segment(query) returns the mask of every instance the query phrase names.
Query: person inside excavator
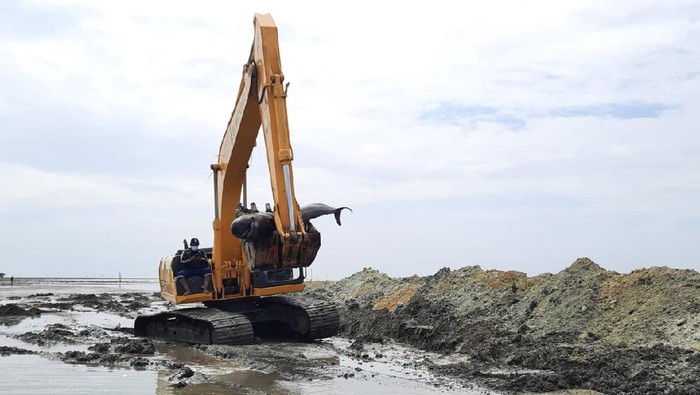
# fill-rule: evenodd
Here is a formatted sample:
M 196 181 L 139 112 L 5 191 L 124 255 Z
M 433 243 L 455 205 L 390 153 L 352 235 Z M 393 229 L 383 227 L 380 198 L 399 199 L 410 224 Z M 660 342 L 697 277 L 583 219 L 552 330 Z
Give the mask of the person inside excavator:
M 182 252 L 180 260 L 182 268 L 176 275 L 179 282 L 185 290 L 184 296 L 193 293 L 187 281 L 187 277 L 199 276 L 204 278 L 204 283 L 200 292 L 209 292 L 211 283 L 211 269 L 209 266 L 208 259 L 205 253 L 199 249 L 199 240 L 196 238 L 192 238 L 190 242 L 190 246 Z

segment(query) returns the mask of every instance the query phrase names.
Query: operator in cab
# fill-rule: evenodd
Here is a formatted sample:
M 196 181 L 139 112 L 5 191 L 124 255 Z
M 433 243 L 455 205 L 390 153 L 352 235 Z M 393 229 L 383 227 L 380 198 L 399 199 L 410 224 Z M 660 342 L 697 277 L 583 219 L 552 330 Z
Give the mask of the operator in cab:
M 208 263 L 208 259 L 205 253 L 199 249 L 199 240 L 196 238 L 192 238 L 190 242 L 190 246 L 182 252 L 180 260 L 182 264 L 182 269 L 175 274 L 178 280 L 185 290 L 184 296 L 194 293 L 190 288 L 187 278 L 195 276 L 203 277 L 203 285 L 201 290 L 196 290 L 197 293 L 209 292 L 211 281 L 211 269 Z

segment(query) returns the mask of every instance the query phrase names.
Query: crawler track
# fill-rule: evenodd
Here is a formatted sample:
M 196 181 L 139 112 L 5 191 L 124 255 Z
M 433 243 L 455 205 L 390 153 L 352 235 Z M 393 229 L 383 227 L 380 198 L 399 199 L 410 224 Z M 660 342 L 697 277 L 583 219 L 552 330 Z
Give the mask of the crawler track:
M 252 344 L 256 337 L 270 337 L 309 341 L 333 336 L 338 333 L 340 320 L 337 308 L 333 303 L 306 298 L 278 296 L 238 301 L 216 302 L 205 308 L 180 309 L 153 315 L 138 316 L 135 322 L 135 335 L 140 336 L 154 337 L 190 343 L 209 344 Z
M 297 321 L 290 324 L 301 340 L 311 340 L 324 338 L 338 335 L 340 319 L 336 305 L 332 303 L 308 298 L 295 298 L 280 296 L 265 299 L 265 302 L 272 303 L 288 310 L 297 312 Z
M 168 312 L 145 316 L 137 316 L 135 323 L 135 335 L 140 336 L 156 337 L 190 343 L 209 344 L 250 344 L 254 342 L 254 334 L 252 324 L 244 314 L 226 312 L 209 308 L 193 308 L 176 310 Z

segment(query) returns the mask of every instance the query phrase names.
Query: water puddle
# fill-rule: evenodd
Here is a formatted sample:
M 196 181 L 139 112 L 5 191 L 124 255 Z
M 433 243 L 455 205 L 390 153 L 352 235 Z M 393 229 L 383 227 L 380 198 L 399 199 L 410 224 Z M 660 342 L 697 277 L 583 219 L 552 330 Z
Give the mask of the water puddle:
M 234 360 L 219 358 L 205 353 L 183 344 L 156 342 L 156 356 L 152 359 L 157 360 L 165 360 L 186 365 L 197 371 L 206 375 L 219 375 L 241 370 L 246 368 L 242 365 Z
M 330 340 L 335 347 L 342 351 L 340 355 L 340 365 L 352 368 L 357 372 L 354 377 L 349 378 L 351 382 L 359 381 L 356 388 L 364 388 L 364 383 L 371 382 L 374 386 L 378 380 L 381 384 L 382 393 L 412 393 L 421 394 L 438 392 L 455 392 L 463 394 L 481 394 L 490 393 L 480 389 L 473 389 L 452 381 L 448 381 L 432 374 L 425 366 L 429 363 L 434 363 L 444 358 L 440 354 L 421 351 L 393 343 L 383 344 L 366 344 L 363 351 L 349 353 L 358 354 L 367 358 L 357 358 L 347 355 L 352 341 L 344 338 L 331 338 Z M 409 392 L 405 392 L 408 387 Z
M 40 352 L 56 352 L 79 351 L 87 352 L 89 346 L 95 343 L 95 338 L 87 342 L 82 342 L 79 336 L 74 337 L 75 343 L 68 343 L 46 339 L 45 343 L 40 345 L 20 340 L 14 337 L 28 332 L 37 333 L 42 332 L 47 326 L 59 324 L 68 327 L 77 334 L 80 330 L 96 327 L 109 330 L 118 327 L 133 327 L 133 320 L 113 314 L 91 311 L 76 311 L 78 312 L 45 313 L 40 316 L 23 318 L 21 321 L 0 325 L 0 346 L 15 347 Z
M 362 355 L 367 355 L 366 359 L 359 359 L 351 357 L 345 354 L 340 355 L 340 365 L 348 366 L 365 372 L 390 376 L 398 378 L 409 379 L 417 379 L 422 382 L 429 384 L 437 382 L 437 378 L 425 369 L 420 367 L 429 361 L 431 362 L 442 357 L 441 355 L 424 351 L 420 351 L 396 344 L 391 344 L 379 345 L 370 343 L 365 345 L 364 350 L 359 352 Z M 351 340 L 342 338 L 332 338 L 331 340 L 336 348 L 347 352 L 352 342 Z
M 338 378 L 328 381 L 317 380 L 307 383 L 303 383 L 297 384 L 293 383 L 285 384 L 284 387 L 289 387 L 287 394 L 327 394 L 331 393 L 342 394 L 376 394 L 380 393 L 384 395 L 394 394 L 399 395 L 420 395 L 442 393 L 450 393 L 466 395 L 481 395 L 488 394 L 481 391 L 473 391 L 465 389 L 453 389 L 436 387 L 423 383 L 412 381 L 403 380 L 395 377 L 375 377 L 375 379 L 344 379 Z
M 87 352 L 90 344 L 77 344 L 55 343 L 51 343 L 43 345 L 39 345 L 27 342 L 1 334 L 0 335 L 0 346 L 14 347 L 38 352 L 56 352 L 79 351 Z
M 73 365 L 46 359 L 36 355 L 14 355 L 10 357 L 0 357 L 0 381 L 3 395 L 18 394 L 100 394 L 155 394 L 157 385 L 157 371 L 139 371 L 128 369 L 114 369 L 81 365 Z
M 79 330 L 92 326 L 99 327 L 105 329 L 112 329 L 116 327 L 133 327 L 133 319 L 131 319 L 113 314 L 91 311 L 73 311 L 75 312 L 45 313 L 40 316 L 32 317 L 27 317 L 18 322 L 10 322 L 0 326 L 0 333 L 4 334 L 15 335 L 27 332 L 41 332 L 47 325 L 60 324 Z
M 12 335 L 20 334 L 26 332 L 38 332 L 44 329 L 44 326 L 66 322 L 65 318 L 61 315 L 53 314 L 44 314 L 44 315 L 33 317 L 9 317 L 13 319 L 6 321 L 0 327 L 0 333 Z

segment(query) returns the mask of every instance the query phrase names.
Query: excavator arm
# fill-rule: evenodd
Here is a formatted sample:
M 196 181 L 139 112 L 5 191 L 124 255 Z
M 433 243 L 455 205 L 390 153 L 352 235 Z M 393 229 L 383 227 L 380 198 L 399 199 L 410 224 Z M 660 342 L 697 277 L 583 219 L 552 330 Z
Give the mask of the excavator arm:
M 244 253 L 244 243 L 230 233 L 229 226 L 236 216 L 236 210 L 245 180 L 247 167 L 258 132 L 262 125 L 274 205 L 274 223 L 279 240 L 274 247 L 282 249 L 281 256 L 293 261 L 302 247 L 299 243 L 305 240 L 306 235 L 300 210 L 295 196 L 292 161 L 293 153 L 290 141 L 286 104 L 286 92 L 279 51 L 277 28 L 270 14 L 254 14 L 254 38 L 248 62 L 244 65 L 237 100 L 221 143 L 217 162 L 211 165 L 214 174 L 215 216 L 213 221 L 214 241 L 212 252 L 213 265 L 231 265 L 242 258 L 250 260 L 252 255 Z M 255 247 L 251 246 L 248 252 L 255 252 Z

